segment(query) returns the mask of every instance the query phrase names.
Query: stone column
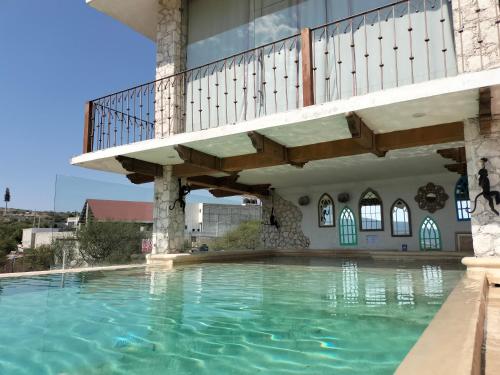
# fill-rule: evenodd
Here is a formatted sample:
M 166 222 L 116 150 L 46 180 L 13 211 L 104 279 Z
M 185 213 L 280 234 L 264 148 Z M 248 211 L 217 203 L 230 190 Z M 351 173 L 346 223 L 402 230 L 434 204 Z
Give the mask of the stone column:
M 179 191 L 179 186 L 178 179 L 172 173 L 172 166 L 165 166 L 163 170 L 163 177 L 156 179 L 154 185 L 154 201 L 153 224 L 153 254 L 169 253 L 178 251 L 182 249 L 184 239 L 185 217 L 179 202 L 174 203 L 178 197 Z M 170 207 L 175 207 L 171 211 Z
M 155 138 L 162 138 L 184 131 L 184 102 L 184 90 L 185 86 L 184 75 L 174 75 L 185 70 L 186 62 L 187 22 L 184 9 L 185 0 L 158 0 L 157 49 L 156 79 L 158 80 L 155 89 L 156 96 L 155 115 Z
M 492 190 L 500 191 L 500 121 L 492 121 L 491 133 L 483 135 L 480 133 L 479 120 L 477 119 L 464 120 L 464 132 L 467 162 L 469 190 L 472 206 L 474 205 L 473 201 L 477 194 L 481 192 L 481 188 L 478 185 L 478 170 L 482 167 L 481 158 L 488 158 L 486 165 Z M 478 197 L 476 212 L 472 213 L 471 221 L 474 251 L 476 256 L 480 257 L 495 256 L 500 256 L 500 217 L 493 213 L 490 209 L 488 203 L 483 197 Z M 500 206 L 496 206 L 497 210 L 500 210 Z
M 187 22 L 184 10 L 185 0 L 158 0 L 157 49 L 157 54 L 155 98 L 155 138 L 164 138 L 183 131 L 183 97 L 184 81 L 182 77 L 173 75 L 185 70 L 186 54 L 186 48 Z M 153 254 L 169 253 L 181 250 L 184 239 L 185 216 L 178 201 L 173 210 L 169 209 L 178 197 L 179 191 L 178 179 L 172 175 L 172 166 L 164 166 L 163 177 L 155 179 L 153 238 Z
M 500 18 L 500 12 L 498 0 L 452 0 L 453 17 L 455 40 L 455 45 L 458 69 L 460 73 L 467 72 L 472 72 L 495 68 L 500 66 L 500 53 L 499 49 L 500 37 L 499 25 L 495 22 Z

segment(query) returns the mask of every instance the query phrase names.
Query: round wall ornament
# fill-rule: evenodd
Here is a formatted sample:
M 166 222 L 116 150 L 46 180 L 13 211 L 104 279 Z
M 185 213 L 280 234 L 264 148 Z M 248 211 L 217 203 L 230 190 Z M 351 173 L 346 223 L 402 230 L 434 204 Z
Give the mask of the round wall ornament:
M 446 201 L 449 197 L 442 186 L 429 182 L 425 186 L 421 186 L 418 190 L 415 199 L 420 209 L 433 213 L 438 210 L 444 208 Z
M 343 192 L 345 193 L 340 193 L 338 196 L 338 201 L 341 203 L 345 203 L 349 201 L 350 199 L 349 193 L 347 193 Z
M 298 200 L 299 205 L 301 206 L 305 206 L 309 204 L 310 203 L 310 199 L 309 196 L 301 196 Z

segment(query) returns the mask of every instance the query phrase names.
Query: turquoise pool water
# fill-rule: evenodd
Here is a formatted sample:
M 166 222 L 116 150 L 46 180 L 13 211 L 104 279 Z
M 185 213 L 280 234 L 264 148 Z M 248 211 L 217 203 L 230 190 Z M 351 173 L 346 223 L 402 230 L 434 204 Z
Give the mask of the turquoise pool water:
M 150 272 L 143 269 L 9 279 L 0 279 L 0 374 L 291 374 L 391 374 L 421 334 L 462 274 L 462 269 L 428 264 L 373 264 L 351 260 L 297 259 L 282 258 L 264 262 L 213 264 L 188 266 L 165 272 Z

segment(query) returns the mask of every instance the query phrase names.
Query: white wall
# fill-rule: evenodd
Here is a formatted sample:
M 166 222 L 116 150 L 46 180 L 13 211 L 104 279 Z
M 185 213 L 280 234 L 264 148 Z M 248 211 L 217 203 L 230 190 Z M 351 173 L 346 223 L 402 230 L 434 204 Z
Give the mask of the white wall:
M 68 232 L 41 232 L 35 233 L 34 248 L 38 248 L 39 246 L 46 245 L 50 245 L 53 241 L 58 239 L 73 238 L 75 237 L 75 233 L 70 231 L 66 231 Z
M 57 228 L 25 228 L 27 229 L 23 229 L 22 240 L 22 244 L 23 248 L 33 248 L 35 245 L 35 240 L 36 234 L 43 233 L 48 233 L 57 232 L 60 230 Z
M 401 250 L 402 244 L 407 244 L 409 251 L 420 250 L 419 241 L 419 228 L 426 215 L 432 217 L 437 223 L 441 232 L 443 250 L 452 251 L 456 250 L 455 237 L 455 232 L 471 232 L 470 221 L 459 222 L 456 217 L 454 194 L 454 187 L 460 175 L 449 173 L 434 175 L 418 176 L 385 180 L 368 181 L 360 183 L 353 183 L 309 186 L 281 189 L 277 192 L 284 198 L 297 205 L 303 213 L 302 228 L 305 235 L 309 237 L 311 242 L 310 249 L 356 248 L 363 249 Z M 372 188 L 379 194 L 383 201 L 383 207 L 384 231 L 374 231 L 364 232 L 359 230 L 359 211 L 358 204 L 361 194 L 368 188 Z M 444 208 L 432 214 L 419 208 L 414 198 L 419 187 L 426 185 L 429 181 L 443 186 L 449 197 Z M 412 237 L 391 237 L 390 209 L 394 201 L 399 198 L 403 199 L 410 207 L 411 215 Z M 358 246 L 339 246 L 339 235 L 338 216 L 345 204 L 354 212 L 358 233 Z M 329 193 L 335 200 L 335 227 L 319 228 L 318 223 L 317 203 L 323 193 Z M 338 193 L 347 192 L 350 196 L 350 200 L 347 204 L 338 203 Z M 298 206 L 298 197 L 308 195 L 311 200 L 308 206 Z M 377 235 L 377 241 L 373 244 L 367 244 L 368 235 Z

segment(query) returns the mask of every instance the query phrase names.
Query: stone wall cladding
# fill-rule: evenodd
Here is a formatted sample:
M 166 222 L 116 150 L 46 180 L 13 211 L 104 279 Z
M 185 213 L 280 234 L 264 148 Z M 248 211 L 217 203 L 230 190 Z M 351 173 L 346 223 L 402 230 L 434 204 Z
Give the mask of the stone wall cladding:
M 181 250 L 184 242 L 184 235 L 185 217 L 178 201 L 174 209 L 170 211 L 169 206 L 173 206 L 174 202 L 178 197 L 179 190 L 178 179 L 172 173 L 172 166 L 164 166 L 163 177 L 155 179 L 154 188 L 154 201 L 153 224 L 153 254 L 168 253 L 175 252 Z
M 164 78 L 185 70 L 186 64 L 187 26 L 187 19 L 184 12 L 185 6 L 185 0 L 158 0 L 157 46 L 156 67 L 156 80 Z M 183 100 L 182 80 L 162 80 L 156 87 L 155 128 L 155 138 L 161 138 L 184 131 L 182 108 L 181 104 Z
M 500 25 L 497 23 L 500 18 L 500 12 L 499 5 L 497 0 L 453 0 L 452 2 L 454 29 L 455 27 L 456 53 L 459 72 L 471 72 L 500 67 Z
M 481 135 L 479 129 L 479 121 L 476 119 L 469 119 L 464 122 L 464 133 L 466 150 L 468 177 L 471 202 L 481 190 L 478 185 L 478 171 L 481 167 L 481 163 L 480 159 L 483 157 L 489 158 L 486 167 L 488 169 L 491 188 L 493 190 L 500 191 L 500 121 L 493 122 L 491 134 L 487 135 Z M 472 215 L 471 221 L 474 250 L 476 256 L 500 256 L 500 217 L 496 215 L 490 210 L 487 202 L 483 197 L 479 197 L 476 210 Z
M 263 225 L 261 239 L 265 248 L 274 249 L 299 249 L 308 248 L 310 244 L 310 239 L 304 235 L 301 228 L 302 214 L 301 210 L 291 202 L 284 199 L 276 193 L 274 195 L 274 203 L 275 215 L 281 227 L 277 231 L 276 227 L 269 225 Z M 272 198 L 262 199 L 262 214 L 264 223 L 269 223 L 269 218 L 271 214 L 272 204 Z
M 185 69 L 187 32 L 187 22 L 184 11 L 185 0 L 158 0 L 157 51 L 156 80 L 166 78 Z M 163 177 L 155 179 L 153 239 L 153 254 L 166 253 L 178 251 L 182 248 L 184 239 L 185 216 L 178 202 L 174 210 L 168 210 L 178 197 L 178 179 L 172 176 L 172 166 L 164 166 Z M 183 132 L 182 98 L 182 87 L 173 80 L 167 78 L 157 82 L 155 89 L 155 138 L 163 138 L 170 135 Z

